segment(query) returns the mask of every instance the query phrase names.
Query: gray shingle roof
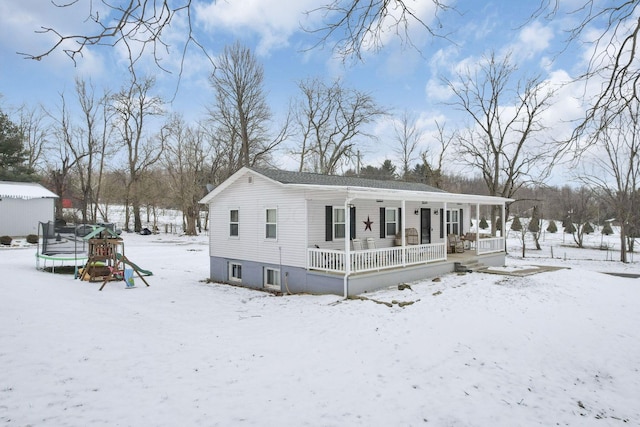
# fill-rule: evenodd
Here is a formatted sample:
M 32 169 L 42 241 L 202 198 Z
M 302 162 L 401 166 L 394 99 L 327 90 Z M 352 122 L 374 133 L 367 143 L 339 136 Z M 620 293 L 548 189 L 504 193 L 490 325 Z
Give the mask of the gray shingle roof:
M 343 176 L 325 175 L 313 173 L 288 171 L 272 169 L 249 168 L 250 169 L 271 179 L 284 184 L 297 184 L 354 187 L 375 188 L 396 190 L 446 193 L 445 191 L 422 183 L 394 181 L 368 179 L 359 177 Z

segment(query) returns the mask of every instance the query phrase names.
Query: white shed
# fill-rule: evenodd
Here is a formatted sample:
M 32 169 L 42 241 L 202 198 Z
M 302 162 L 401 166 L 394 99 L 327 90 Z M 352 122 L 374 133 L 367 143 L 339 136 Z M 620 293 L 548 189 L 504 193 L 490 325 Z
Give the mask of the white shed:
M 19 236 L 25 236 L 29 234 L 38 234 L 38 230 L 39 222 L 44 222 L 53 221 L 54 217 L 54 201 L 58 196 L 41 185 L 36 183 L 14 182 L 0 181 L 0 235 Z

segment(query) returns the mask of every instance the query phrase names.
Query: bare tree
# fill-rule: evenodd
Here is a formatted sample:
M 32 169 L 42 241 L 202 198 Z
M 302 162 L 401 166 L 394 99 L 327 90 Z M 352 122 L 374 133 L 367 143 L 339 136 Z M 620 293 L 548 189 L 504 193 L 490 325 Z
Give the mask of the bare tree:
M 417 158 L 417 152 L 419 145 L 422 141 L 423 137 L 423 131 L 418 128 L 416 117 L 405 110 L 398 120 L 394 120 L 394 139 L 397 144 L 394 149 L 400 161 L 402 171 L 401 175 L 404 180 L 410 171 L 411 166 Z
M 59 196 L 55 201 L 55 219 L 63 219 L 63 198 L 67 197 L 70 188 L 69 177 L 76 166 L 87 154 L 77 142 L 75 137 L 75 133 L 70 114 L 68 110 L 64 94 L 60 94 L 61 103 L 60 108 L 58 113 L 48 113 L 53 120 L 51 154 L 47 155 L 47 164 L 48 176 L 55 193 Z
M 193 44 L 209 58 L 206 50 L 194 36 L 192 15 L 195 4 L 194 0 L 128 0 L 124 2 L 110 2 L 94 0 L 82 1 L 75 0 L 64 2 L 51 2 L 47 6 L 63 9 L 70 16 L 75 16 L 85 24 L 86 32 L 71 33 L 49 26 L 43 26 L 36 32 L 44 34 L 53 41 L 49 48 L 39 53 L 19 53 L 26 58 L 39 61 L 57 50 L 62 50 L 75 64 L 76 58 L 82 56 L 87 47 L 98 46 L 112 47 L 122 45 L 128 56 L 131 73 L 136 63 L 148 50 L 159 68 L 165 70 L 162 65 L 162 54 L 170 51 L 171 45 L 176 45 L 175 34 L 170 35 L 166 34 L 173 22 L 182 19 L 186 28 L 182 42 L 182 57 L 179 74 L 181 77 L 185 64 L 186 51 Z M 174 37 L 171 44 L 168 39 Z
M 597 189 L 615 211 L 616 219 L 620 227 L 620 240 L 621 246 L 620 261 L 627 262 L 627 237 L 629 232 L 628 227 L 636 223 L 638 216 L 638 204 L 637 195 L 640 182 L 640 103 L 634 102 L 627 111 L 625 115 L 614 113 L 614 118 L 608 117 L 609 111 L 604 109 L 600 112 L 601 120 L 600 124 L 594 131 L 598 136 L 588 154 L 582 157 L 582 169 L 579 177 L 582 182 L 591 187 Z
M 43 159 L 46 148 L 50 124 L 45 121 L 46 116 L 46 112 L 40 107 L 31 108 L 26 105 L 22 105 L 17 111 L 18 117 L 19 127 L 23 137 L 27 154 L 27 159 L 26 166 L 31 170 L 37 171 L 43 169 Z
M 307 13 L 310 14 L 321 14 L 324 18 L 323 24 L 318 28 L 310 28 L 306 31 L 320 35 L 320 39 L 316 46 L 328 44 L 343 58 L 354 57 L 361 59 L 364 51 L 377 51 L 383 47 L 385 35 L 390 34 L 397 36 L 407 45 L 414 46 L 409 29 L 413 24 L 422 28 L 433 37 L 443 37 L 442 25 L 438 19 L 438 14 L 453 9 L 447 3 L 439 0 L 431 0 L 435 22 L 431 24 L 421 18 L 415 10 L 412 4 L 404 0 L 332 0 L 328 3 Z
M 208 57 L 207 51 L 194 35 L 194 18 L 196 2 L 192 0 L 131 0 L 117 3 L 94 0 L 82 2 L 76 0 L 62 3 L 51 2 L 50 7 L 62 8 L 71 16 L 77 16 L 78 20 L 84 22 L 88 30 L 80 33 L 71 33 L 49 26 L 42 26 L 38 32 L 46 35 L 54 41 L 47 49 L 38 53 L 20 53 L 28 59 L 41 60 L 55 51 L 60 49 L 75 62 L 77 56 L 81 56 L 88 46 L 123 46 L 128 55 L 131 69 L 147 50 L 152 54 L 158 67 L 162 69 L 162 53 L 169 51 L 170 46 L 176 44 L 168 41 L 170 35 L 166 34 L 172 23 L 180 18 L 186 28 L 184 32 L 180 75 L 184 68 L 186 51 L 190 45 L 194 45 Z M 332 44 L 336 52 L 346 57 L 353 56 L 361 59 L 362 51 L 379 49 L 383 44 L 385 34 L 397 35 L 406 44 L 413 45 L 409 29 L 413 25 L 423 28 L 434 37 L 442 36 L 442 25 L 438 19 L 438 14 L 452 9 L 447 3 L 440 0 L 431 0 L 435 24 L 422 19 L 411 4 L 405 0 L 331 0 L 307 14 L 323 14 L 324 22 L 319 28 L 308 28 L 307 31 L 321 35 L 317 45 Z
M 173 116 L 166 128 L 166 147 L 164 159 L 165 167 L 169 175 L 171 192 L 179 204 L 185 218 L 185 235 L 197 235 L 197 221 L 200 210 L 199 200 L 203 197 L 206 184 L 207 160 L 209 156 L 210 146 L 207 142 L 203 131 L 186 125 L 183 119 L 178 116 Z
M 215 102 L 209 112 L 212 119 L 218 125 L 219 131 L 223 133 L 232 145 L 229 152 L 234 163 L 233 172 L 243 166 L 252 166 L 264 161 L 268 161 L 270 153 L 287 137 L 287 125 L 283 126 L 281 131 L 274 137 L 270 137 L 269 126 L 272 118 L 272 114 L 266 100 L 264 89 L 264 73 L 263 68 L 249 49 L 238 43 L 225 47 L 223 54 L 215 60 L 216 69 L 211 76 L 210 81 L 216 93 Z
M 142 229 L 140 211 L 140 195 L 138 187 L 144 172 L 158 161 L 162 155 L 163 146 L 161 137 L 147 135 L 147 122 L 151 117 L 163 114 L 163 101 L 159 98 L 150 94 L 155 82 L 153 78 L 145 78 L 139 82 L 132 74 L 131 81 L 112 97 L 112 107 L 115 113 L 114 119 L 123 145 L 127 154 L 127 179 L 125 187 L 125 230 L 129 231 L 130 214 L 129 206 L 133 209 L 134 231 L 138 232 Z
M 373 137 L 366 133 L 364 127 L 378 117 L 384 114 L 383 110 L 379 107 L 370 95 L 357 90 L 344 88 L 338 79 L 329 85 L 317 78 L 300 81 L 299 86 L 301 93 L 293 108 L 292 116 L 295 124 L 295 132 L 299 140 L 299 147 L 293 152 L 299 156 L 299 171 L 308 170 L 324 174 L 335 174 L 340 166 L 350 161 L 356 153 L 355 146 L 358 136 Z
M 569 43 L 589 44 L 592 52 L 586 71 L 577 79 L 596 83 L 599 87 L 594 97 L 587 100 L 590 105 L 584 117 L 577 125 L 567 146 L 579 152 L 596 143 L 599 137 L 599 131 L 605 131 L 608 126 L 601 126 L 604 117 L 610 122 L 614 121 L 616 116 L 631 114 L 626 110 L 635 109 L 634 104 L 640 101 L 638 90 L 638 82 L 640 78 L 640 65 L 637 60 L 640 47 L 640 22 L 637 15 L 638 2 L 634 0 L 613 0 L 602 3 L 591 0 L 584 0 L 580 3 L 572 6 L 567 13 L 570 17 L 571 26 L 566 29 Z M 541 0 L 539 9 L 532 15 L 531 20 L 542 16 L 547 19 L 554 19 L 562 12 L 559 0 Z M 606 110 L 606 116 L 601 115 L 601 110 Z
M 93 85 L 80 79 L 76 79 L 76 96 L 81 109 L 82 125 L 77 125 L 77 144 L 84 156 L 76 163 L 76 167 L 80 196 L 80 206 L 83 222 L 95 222 L 97 218 L 97 208 L 101 179 L 104 169 L 107 147 L 110 141 L 110 134 L 112 129 L 111 116 L 108 106 L 108 95 L 106 94 L 101 97 L 95 95 Z
M 512 198 L 520 187 L 528 183 L 540 182 L 548 175 L 552 162 L 548 162 L 553 153 L 551 145 L 537 139 L 537 135 L 544 129 L 541 118 L 542 113 L 549 107 L 554 93 L 536 77 L 514 82 L 517 67 L 511 64 L 509 54 L 501 60 L 493 52 L 481 62 L 477 71 L 467 69 L 465 73 L 459 73 L 456 81 L 444 79 L 456 98 L 451 104 L 465 112 L 471 120 L 471 126 L 458 134 L 458 147 L 461 160 L 471 166 L 480 170 L 490 195 Z M 496 211 L 494 208 L 491 214 L 491 223 L 495 225 Z M 493 225 L 491 233 L 497 228 Z
M 436 140 L 438 144 L 438 150 L 425 150 L 421 152 L 421 157 L 424 168 L 426 183 L 437 188 L 443 188 L 444 184 L 444 165 L 447 153 L 451 144 L 455 139 L 455 134 L 446 131 L 446 125 L 435 122 L 437 129 Z

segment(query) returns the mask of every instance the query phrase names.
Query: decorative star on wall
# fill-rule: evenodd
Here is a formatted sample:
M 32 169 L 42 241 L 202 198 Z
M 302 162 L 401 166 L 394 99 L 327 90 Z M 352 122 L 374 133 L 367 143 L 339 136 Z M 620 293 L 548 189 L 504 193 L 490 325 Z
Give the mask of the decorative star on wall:
M 365 225 L 365 231 L 370 230 L 368 231 L 372 231 L 371 225 L 373 224 L 373 223 L 368 216 L 366 221 L 363 221 L 363 222 Z

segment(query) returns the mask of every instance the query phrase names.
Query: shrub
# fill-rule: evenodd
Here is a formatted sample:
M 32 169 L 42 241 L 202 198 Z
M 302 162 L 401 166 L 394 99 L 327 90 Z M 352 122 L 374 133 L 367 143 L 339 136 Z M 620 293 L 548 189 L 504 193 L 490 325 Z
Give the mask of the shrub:
M 10 236 L 6 236 L 6 235 L 0 237 L 0 244 L 5 245 L 11 245 L 12 239 Z
M 614 233 L 613 232 L 610 222 L 605 222 L 605 224 L 603 228 L 602 229 L 602 234 L 606 235 L 610 235 Z
M 556 233 L 558 229 L 557 230 L 557 226 L 555 222 L 556 221 L 551 220 L 549 223 L 548 228 L 547 226 L 547 231 L 551 233 Z
M 26 238 L 27 243 L 33 244 L 37 244 L 38 242 L 38 236 L 34 234 L 28 234 Z
M 575 233 L 576 231 L 575 227 L 572 222 L 568 221 L 566 221 L 564 227 L 564 232 L 567 233 Z
M 589 234 L 593 232 L 594 230 L 591 224 L 588 221 L 584 223 L 583 228 L 583 232 L 587 234 Z

